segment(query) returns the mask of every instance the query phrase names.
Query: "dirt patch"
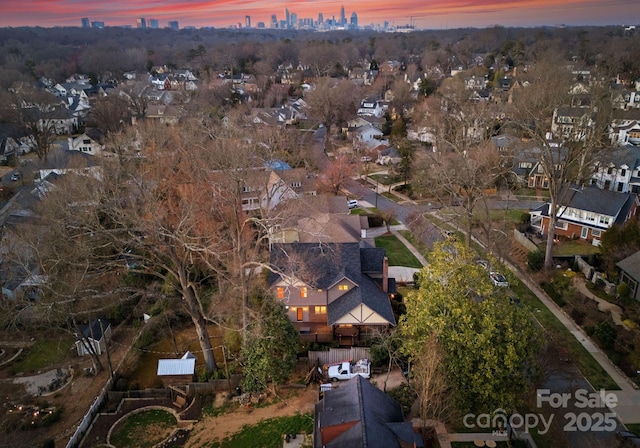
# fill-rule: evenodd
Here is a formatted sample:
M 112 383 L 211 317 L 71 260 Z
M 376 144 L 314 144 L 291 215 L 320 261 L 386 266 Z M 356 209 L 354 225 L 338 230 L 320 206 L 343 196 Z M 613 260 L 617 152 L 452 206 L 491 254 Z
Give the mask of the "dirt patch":
M 215 417 L 205 416 L 194 427 L 185 446 L 189 448 L 196 448 L 209 446 L 212 441 L 228 437 L 240 431 L 244 425 L 253 425 L 264 419 L 274 418 L 294 415 L 298 413 L 313 413 L 315 404 L 318 400 L 318 385 L 311 385 L 304 389 L 284 389 L 280 395 L 282 400 L 268 406 L 256 408 L 237 405 L 236 409 L 232 412 Z M 385 386 L 387 391 L 398 387 L 406 382 L 400 370 L 394 370 L 389 374 L 374 375 L 370 381 L 383 391 Z M 340 388 L 339 381 L 333 385 Z

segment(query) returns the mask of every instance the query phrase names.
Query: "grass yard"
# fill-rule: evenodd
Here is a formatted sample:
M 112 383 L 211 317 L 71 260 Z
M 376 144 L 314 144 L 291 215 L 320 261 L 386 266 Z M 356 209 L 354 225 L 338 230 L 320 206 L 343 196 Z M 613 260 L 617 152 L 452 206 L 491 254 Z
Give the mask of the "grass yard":
M 177 424 L 176 418 L 171 413 L 160 410 L 149 410 L 132 415 L 124 421 L 114 433 L 110 440 L 110 444 L 118 447 L 139 448 L 143 448 L 152 447 L 161 442 L 169 436 Z
M 399 182 L 403 180 L 400 176 L 395 176 L 387 174 L 373 174 L 369 176 L 369 177 L 379 183 L 385 185 L 390 185 Z
M 418 260 L 400 240 L 395 235 L 384 235 L 375 238 L 376 247 L 380 247 L 386 249 L 389 262 L 389 266 L 400 266 L 416 268 L 422 268 L 422 264 Z
M 415 237 L 411 231 L 407 230 L 399 230 L 399 233 L 413 245 L 425 258 L 427 258 L 429 251 L 427 247 L 420 240 Z
M 38 339 L 31 348 L 25 350 L 19 358 L 11 364 L 11 370 L 16 373 L 20 372 L 27 373 L 31 373 L 58 364 L 70 355 L 70 351 L 74 343 L 74 339 L 70 334 L 57 337 L 53 337 L 49 339 Z
M 211 444 L 211 448 L 253 448 L 258 446 L 262 448 L 281 448 L 283 445 L 283 434 L 313 434 L 313 419 L 312 415 L 306 414 L 298 414 L 294 416 L 274 418 L 260 421 L 257 425 L 244 426 L 242 431 L 220 441 L 215 441 Z M 312 448 L 311 445 L 303 445 L 304 448 Z
M 582 242 L 574 240 L 565 240 L 567 241 L 562 241 L 554 246 L 553 253 L 554 256 L 563 257 L 561 256 L 584 255 L 588 255 L 598 253 L 600 252 L 600 248 L 591 244 L 586 244 Z

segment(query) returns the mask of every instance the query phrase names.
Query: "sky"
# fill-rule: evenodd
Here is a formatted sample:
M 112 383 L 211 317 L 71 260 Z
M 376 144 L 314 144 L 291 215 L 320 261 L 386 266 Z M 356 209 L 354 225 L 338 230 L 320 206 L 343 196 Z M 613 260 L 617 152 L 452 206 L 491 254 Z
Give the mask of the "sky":
M 284 20 L 286 8 L 300 18 L 318 18 L 318 13 L 323 13 L 325 19 L 339 16 L 342 4 L 348 21 L 353 11 L 357 13 L 360 26 L 387 21 L 396 26 L 412 24 L 421 29 L 441 29 L 467 27 L 513 26 L 600 25 L 640 25 L 640 0 L 394 0 L 352 0 L 348 1 L 320 0 L 291 0 L 287 1 L 257 0 L 110 0 L 103 1 L 73 0 L 0 0 L 0 27 L 37 26 L 47 27 L 62 26 L 81 26 L 81 17 L 87 17 L 91 21 L 102 21 L 108 26 L 136 25 L 136 18 L 157 19 L 161 28 L 166 27 L 169 21 L 178 21 L 181 28 L 186 26 L 223 28 L 245 22 L 245 16 L 250 15 L 252 27 L 262 20 L 268 28 L 271 14 L 276 14 L 278 20 Z

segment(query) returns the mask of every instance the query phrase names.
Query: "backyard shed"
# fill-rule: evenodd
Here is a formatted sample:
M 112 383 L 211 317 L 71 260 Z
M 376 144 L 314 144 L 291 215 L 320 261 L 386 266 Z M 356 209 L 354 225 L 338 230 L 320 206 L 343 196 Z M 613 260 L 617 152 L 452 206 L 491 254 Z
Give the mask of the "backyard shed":
M 165 387 L 170 386 L 175 386 L 184 385 L 193 382 L 195 373 L 195 366 L 196 358 L 191 352 L 187 351 L 183 357 L 179 359 L 158 359 L 158 365 L 157 374 Z

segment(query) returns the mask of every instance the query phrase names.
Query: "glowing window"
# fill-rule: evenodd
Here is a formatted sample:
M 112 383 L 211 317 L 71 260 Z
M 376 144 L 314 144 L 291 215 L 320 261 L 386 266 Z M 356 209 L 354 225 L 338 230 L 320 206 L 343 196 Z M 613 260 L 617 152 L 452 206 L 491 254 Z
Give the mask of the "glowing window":
M 343 284 L 339 285 L 338 289 L 341 291 L 347 291 L 349 289 L 349 285 L 347 284 Z
M 315 314 L 326 314 L 327 310 L 326 311 L 326 306 L 315 306 L 314 308 Z
M 297 321 L 303 321 L 303 309 L 304 308 L 301 307 L 297 308 Z
M 301 289 L 300 287 L 300 298 L 307 298 L 308 296 L 308 292 L 306 287 L 302 287 Z
M 280 299 L 284 299 L 285 295 L 285 292 L 284 287 L 278 287 L 277 290 L 277 298 Z

